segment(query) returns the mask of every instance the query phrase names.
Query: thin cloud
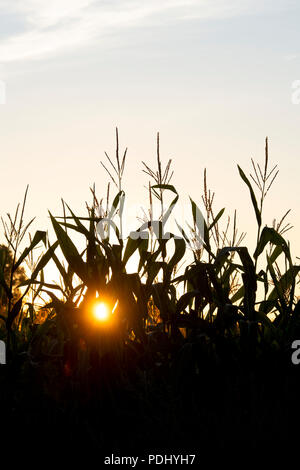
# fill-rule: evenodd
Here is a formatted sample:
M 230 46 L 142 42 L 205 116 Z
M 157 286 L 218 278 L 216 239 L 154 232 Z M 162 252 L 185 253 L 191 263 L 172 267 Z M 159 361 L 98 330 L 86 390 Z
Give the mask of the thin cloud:
M 114 32 L 119 32 L 123 29 L 132 26 L 137 25 L 175 21 L 184 21 L 197 18 L 225 17 L 243 13 L 251 5 L 260 3 L 255 1 L 195 0 L 95 0 L 52 0 L 48 2 L 41 0 L 15 0 L 14 2 L 3 0 L 0 6 L 0 12 L 21 18 L 24 26 L 23 32 L 10 30 L 0 43 L 0 63 L 14 62 L 21 60 L 41 59 L 46 57 L 50 54 L 56 54 L 95 42 L 105 35 Z

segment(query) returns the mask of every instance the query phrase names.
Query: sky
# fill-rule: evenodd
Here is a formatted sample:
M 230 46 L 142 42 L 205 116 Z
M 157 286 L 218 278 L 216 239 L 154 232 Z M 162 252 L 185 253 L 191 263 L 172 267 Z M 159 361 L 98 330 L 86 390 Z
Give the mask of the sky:
M 10 1 L 0 0 L 0 120 L 1 184 L 0 215 L 12 213 L 29 185 L 28 203 L 25 215 L 27 219 L 36 216 L 32 229 L 49 230 L 48 209 L 55 215 L 61 215 L 61 197 L 77 214 L 85 215 L 85 201 L 91 201 L 90 187 L 95 183 L 99 198 L 105 196 L 108 177 L 100 163 L 105 160 L 104 150 L 112 157 L 115 151 L 115 127 L 119 128 L 120 150 L 128 148 L 124 180 L 130 223 L 138 225 L 134 218 L 142 205 L 147 207 L 147 176 L 142 171 L 142 160 L 154 168 L 156 156 L 156 133 L 160 133 L 161 156 L 164 166 L 171 157 L 174 174 L 172 182 L 180 194 L 182 223 L 189 210 L 189 196 L 200 205 L 203 192 L 203 170 L 207 170 L 208 185 L 215 194 L 215 212 L 225 207 L 224 227 L 227 215 L 232 216 L 236 208 L 240 231 L 247 232 L 246 244 L 254 248 L 256 228 L 248 190 L 238 175 L 237 164 L 241 166 L 248 176 L 251 171 L 251 158 L 263 165 L 265 140 L 268 135 L 270 165 L 278 165 L 279 174 L 266 199 L 264 223 L 269 225 L 291 208 L 288 220 L 294 227 L 289 233 L 293 254 L 300 256 L 300 195 L 298 184 L 300 169 L 300 92 L 300 36 L 299 23 L 300 5 L 298 1 L 160 0 L 54 0 L 50 2 L 35 0 Z

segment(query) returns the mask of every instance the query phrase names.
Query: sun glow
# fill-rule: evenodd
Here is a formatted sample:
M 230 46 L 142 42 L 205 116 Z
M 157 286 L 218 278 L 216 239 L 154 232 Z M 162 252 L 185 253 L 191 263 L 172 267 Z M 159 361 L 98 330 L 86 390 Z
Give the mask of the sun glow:
M 103 302 L 100 302 L 96 304 L 94 308 L 94 315 L 97 320 L 102 321 L 107 321 L 109 317 L 109 309 L 107 305 Z

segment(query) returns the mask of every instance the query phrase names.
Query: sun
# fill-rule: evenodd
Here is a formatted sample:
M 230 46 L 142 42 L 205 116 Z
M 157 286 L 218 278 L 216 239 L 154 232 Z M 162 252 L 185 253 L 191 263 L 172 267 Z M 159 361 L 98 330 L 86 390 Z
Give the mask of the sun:
M 107 305 L 103 302 L 100 302 L 96 304 L 94 308 L 94 315 L 97 320 L 102 321 L 107 321 L 109 316 L 109 309 Z

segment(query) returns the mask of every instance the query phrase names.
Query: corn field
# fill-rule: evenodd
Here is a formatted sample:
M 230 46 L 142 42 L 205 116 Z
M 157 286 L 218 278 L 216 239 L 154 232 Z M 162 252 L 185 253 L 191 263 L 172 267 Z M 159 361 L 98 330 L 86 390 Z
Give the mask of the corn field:
M 208 187 L 206 171 L 204 171 L 202 199 L 197 203 L 190 198 L 191 225 L 177 223 L 178 233 L 165 233 L 165 227 L 180 197 L 172 182 L 171 160 L 163 167 L 157 134 L 157 161 L 154 169 L 144 162 L 142 168 L 148 179 L 147 196 L 149 208 L 128 237 L 124 237 L 124 203 L 126 195 L 122 182 L 128 152 L 121 153 L 117 128 L 115 158 L 106 155 L 102 164 L 109 180 L 106 195 L 97 196 L 95 187 L 91 188 L 91 203 L 84 207 L 85 215 L 75 215 L 68 203 L 62 200 L 62 214 L 58 216 L 49 212 L 49 223 L 55 234 L 54 240 L 48 236 L 48 226 L 30 236 L 31 221 L 25 221 L 27 191 L 15 214 L 2 219 L 2 237 L 4 241 L 0 248 L 0 339 L 6 343 L 6 365 L 0 365 L 0 394 L 1 420 L 6 438 L 16 445 L 58 447 L 73 453 L 80 448 L 98 452 L 144 449 L 227 449 L 229 445 L 258 449 L 262 442 L 276 444 L 293 438 L 289 423 L 297 418 L 299 389 L 299 371 L 291 361 L 291 344 L 300 337 L 300 303 L 297 296 L 300 266 L 296 263 L 285 233 L 291 228 L 287 220 L 288 212 L 273 226 L 264 225 L 264 202 L 278 174 L 277 166 L 270 165 L 267 138 L 265 144 L 265 157 L 262 165 L 252 161 L 253 172 L 248 177 L 238 165 L 236 176 L 241 179 L 241 191 L 247 191 L 257 225 L 256 248 L 252 254 L 244 244 L 245 234 L 238 229 L 236 212 L 232 219 L 225 217 L 225 209 L 214 210 L 214 195 Z M 57 282 L 47 280 L 47 266 L 51 262 L 57 269 Z M 97 305 L 105 305 L 105 322 L 94 316 Z M 128 270 L 129 263 L 135 266 L 134 273 Z

